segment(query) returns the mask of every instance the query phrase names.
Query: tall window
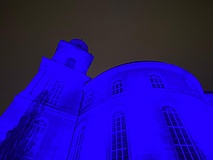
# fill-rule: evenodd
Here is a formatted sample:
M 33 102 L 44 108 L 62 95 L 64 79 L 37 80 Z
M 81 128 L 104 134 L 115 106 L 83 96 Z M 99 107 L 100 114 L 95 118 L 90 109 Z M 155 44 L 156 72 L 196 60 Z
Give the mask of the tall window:
M 33 124 L 31 128 L 30 126 L 29 132 L 26 137 L 23 141 L 23 145 L 25 146 L 23 151 L 25 156 L 24 157 L 28 159 L 34 159 L 35 156 L 37 151 L 38 151 L 40 145 L 42 141 L 44 135 L 47 128 L 47 124 L 44 120 L 40 119 L 38 120 L 36 120 Z
M 155 75 L 151 75 L 149 76 L 151 84 L 153 88 L 165 88 L 164 84 L 161 78 L 160 77 L 160 76 Z
M 80 158 L 80 153 L 83 140 L 84 135 L 85 127 L 82 127 L 78 133 L 75 144 L 74 152 L 73 156 L 73 160 L 79 160 Z
M 50 91 L 49 95 L 47 99 L 47 104 L 54 106 L 57 106 L 59 100 L 61 96 L 62 92 L 64 89 L 64 84 L 62 82 L 58 81 L 56 81 L 54 85 Z
M 113 95 L 118 94 L 123 92 L 123 85 L 122 80 L 117 80 L 113 82 L 112 87 L 112 93 Z
M 201 158 L 197 151 L 196 147 L 194 145 L 192 140 L 184 127 L 178 114 L 175 109 L 172 108 L 167 106 L 163 106 L 162 109 L 163 115 L 166 122 L 176 150 L 178 155 L 181 160 L 201 160 Z
M 125 117 L 123 112 L 119 112 L 119 113 L 114 114 L 112 120 L 112 138 L 111 155 L 111 160 L 127 160 L 129 159 L 128 152 L 127 136 L 126 133 L 126 124 Z

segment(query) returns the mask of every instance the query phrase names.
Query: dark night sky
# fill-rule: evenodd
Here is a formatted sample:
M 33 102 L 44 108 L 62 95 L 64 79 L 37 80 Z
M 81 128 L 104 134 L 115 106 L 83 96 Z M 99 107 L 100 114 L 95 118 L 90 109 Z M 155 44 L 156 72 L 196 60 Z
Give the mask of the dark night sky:
M 205 90 L 213 90 L 213 22 L 213 5 L 205 1 L 195 2 L 197 1 L 168 1 L 120 0 L 55 0 L 33 1 L 25 0 L 9 1 L 5 0 L 0 2 L 0 51 L 1 71 L 0 86 L 1 90 L 0 94 L 0 113 L 2 113 L 12 100 L 14 96 L 24 89 L 37 72 L 42 55 L 50 58 L 53 54 L 59 40 L 63 39 L 68 41 L 73 38 L 82 38 L 88 44 L 90 53 L 94 55 L 95 59 L 90 69 L 88 74 L 93 77 L 103 71 L 116 65 L 130 61 L 141 60 L 154 60 L 163 61 L 177 65 L 189 71 L 197 77 Z

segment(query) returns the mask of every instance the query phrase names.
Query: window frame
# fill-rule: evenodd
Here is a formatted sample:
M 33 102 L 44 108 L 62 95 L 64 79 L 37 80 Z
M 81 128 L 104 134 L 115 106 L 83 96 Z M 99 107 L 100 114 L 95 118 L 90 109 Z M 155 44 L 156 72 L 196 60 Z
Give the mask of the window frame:
M 92 105 L 93 101 L 93 94 L 92 93 L 88 93 L 90 94 L 86 95 L 86 99 L 85 97 L 83 104 L 81 111 L 82 109 L 82 111 L 87 109 Z
M 46 104 L 50 106 L 56 107 L 57 106 L 59 102 L 65 87 L 64 83 L 60 81 L 56 81 L 52 87 L 47 98 L 47 100 Z
M 42 141 L 48 127 L 48 125 L 47 120 L 43 118 L 38 118 L 40 119 L 37 119 L 33 122 L 31 127 L 30 127 L 26 136 L 24 139 L 25 148 L 24 152 L 25 154 L 24 156 L 25 158 L 33 160 L 35 157 Z M 36 133 L 37 132 L 39 133 Z
M 120 79 L 118 79 L 112 82 L 112 87 L 111 85 L 112 89 L 111 87 L 112 91 L 112 95 L 116 95 L 124 92 L 124 85 L 122 80 Z
M 74 147 L 73 152 L 72 160 L 79 160 L 80 158 L 82 146 L 85 132 L 85 126 L 81 126 L 77 131 L 77 133 L 76 131 L 77 135 L 75 135 Z
M 173 107 L 167 106 L 163 106 L 161 109 L 163 116 L 172 140 L 177 154 L 180 159 L 195 159 L 200 160 L 202 159 L 200 155 L 197 150 L 196 146 L 195 146 L 193 141 L 185 128 L 184 124 L 183 124 L 181 119 L 177 111 Z
M 129 153 L 128 142 L 127 135 L 126 122 L 126 118 L 123 112 L 116 112 L 112 117 L 112 128 L 111 141 L 110 160 L 128 160 L 129 158 Z
M 149 80 L 152 87 L 153 88 L 159 88 L 157 89 L 161 88 L 164 89 L 165 87 L 165 85 L 161 77 L 162 76 L 160 76 L 156 74 L 150 74 L 149 76 Z

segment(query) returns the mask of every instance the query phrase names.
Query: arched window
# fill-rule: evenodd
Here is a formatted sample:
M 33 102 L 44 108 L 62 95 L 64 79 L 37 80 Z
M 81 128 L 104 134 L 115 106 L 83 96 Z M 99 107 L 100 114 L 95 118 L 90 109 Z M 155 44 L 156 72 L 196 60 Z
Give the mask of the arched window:
M 160 76 L 155 75 L 151 75 L 149 76 L 151 84 L 153 88 L 165 88 L 164 84 L 161 78 L 160 77 Z
M 60 81 L 56 81 L 54 85 L 50 91 L 50 92 L 47 99 L 47 104 L 53 106 L 57 106 L 59 100 L 64 89 L 64 84 L 61 82 Z
M 65 65 L 68 67 L 73 69 L 75 67 L 76 61 L 75 59 L 71 58 L 69 58 L 66 63 Z
M 123 85 L 122 80 L 117 80 L 113 82 L 112 87 L 112 93 L 113 95 L 118 94 L 123 92 Z
M 23 143 L 25 147 L 24 146 L 24 151 L 21 153 L 24 153 L 24 158 L 30 159 L 34 159 L 35 156 L 39 148 L 42 141 L 44 135 L 47 128 L 47 122 L 42 119 L 37 119 L 32 125 L 29 129 L 29 131 L 26 135 L 26 137 L 23 141 L 22 143 Z
M 83 140 L 85 129 L 84 125 L 79 131 L 77 135 L 75 143 L 73 156 L 73 160 L 79 160 L 80 158 L 80 156 L 81 148 Z
M 192 140 L 184 127 L 182 122 L 178 114 L 175 109 L 172 108 L 167 106 L 163 106 L 162 109 L 163 115 L 167 125 L 172 139 L 175 146 L 175 148 L 180 159 L 186 160 L 190 159 L 197 160 L 201 160 L 201 158 L 197 151 L 196 147 L 194 145 Z
M 89 94 L 86 98 L 84 103 L 83 106 L 82 110 L 86 109 L 92 105 L 92 94 Z
M 185 81 L 189 90 L 193 96 L 198 96 L 199 94 L 199 92 L 193 84 L 193 83 L 186 79 L 185 80 Z
M 126 122 L 125 117 L 123 112 L 119 112 L 115 114 L 114 114 L 112 118 L 112 135 L 111 156 L 111 160 L 127 160 L 129 159 L 128 152 L 127 136 L 126 129 Z

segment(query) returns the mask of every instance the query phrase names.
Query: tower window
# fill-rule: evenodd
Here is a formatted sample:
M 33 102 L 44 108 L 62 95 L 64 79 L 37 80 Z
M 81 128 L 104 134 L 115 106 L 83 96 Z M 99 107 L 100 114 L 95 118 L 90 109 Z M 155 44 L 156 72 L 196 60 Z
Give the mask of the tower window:
M 79 160 L 80 158 L 80 153 L 83 140 L 85 129 L 85 127 L 82 127 L 78 133 L 76 140 L 74 151 L 73 158 L 73 160 Z
M 69 58 L 66 63 L 65 65 L 68 67 L 73 69 L 75 67 L 76 61 L 75 59 L 71 58 Z
M 163 115 L 167 125 L 172 139 L 175 146 L 176 151 L 180 159 L 188 159 L 201 160 L 201 158 L 198 153 L 195 146 L 194 145 L 192 140 L 184 127 L 184 126 L 178 114 L 175 109 L 172 108 L 167 106 L 163 106 L 162 109 Z
M 123 85 L 122 80 L 117 80 L 113 82 L 112 87 L 112 93 L 113 95 L 118 94 L 123 92 Z
M 165 88 L 164 84 L 161 78 L 160 77 L 160 76 L 155 75 L 151 75 L 149 76 L 151 84 L 153 88 Z
M 128 155 L 128 148 L 127 139 L 126 128 L 126 124 L 125 117 L 123 112 L 119 112 L 119 113 L 114 114 L 112 118 L 112 134 L 111 151 L 111 160 L 128 160 L 129 156 Z
M 87 96 L 82 109 L 86 109 L 92 105 L 92 94 L 90 94 Z
M 59 100 L 61 96 L 62 92 L 64 89 L 64 84 L 62 82 L 58 81 L 57 80 L 51 90 L 47 99 L 47 104 L 51 105 L 52 106 L 57 106 Z
M 28 159 L 34 159 L 35 155 L 38 150 L 41 143 L 44 135 L 47 128 L 47 124 L 44 120 L 38 119 L 40 120 L 36 120 L 29 129 L 29 131 L 26 136 L 26 138 L 22 140 L 23 145 L 21 146 L 26 146 L 23 149 L 23 151 L 19 153 L 24 153 L 25 155 L 24 157 Z

